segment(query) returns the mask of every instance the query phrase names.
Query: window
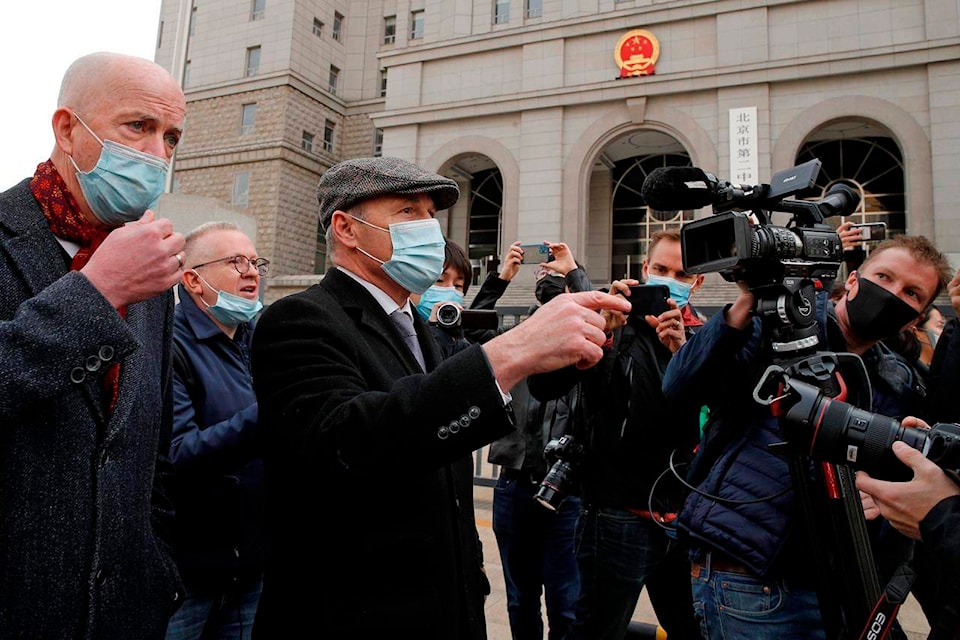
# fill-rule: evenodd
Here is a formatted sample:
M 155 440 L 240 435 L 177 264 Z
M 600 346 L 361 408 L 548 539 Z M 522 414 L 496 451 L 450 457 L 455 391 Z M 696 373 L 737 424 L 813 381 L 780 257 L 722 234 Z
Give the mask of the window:
M 323 26 L 323 22 L 316 18 L 313 18 L 313 34 L 322 39 Z
M 302 149 L 308 152 L 312 152 L 313 148 L 314 135 L 306 131 L 302 131 L 302 136 L 301 145 Z
M 331 64 L 329 72 L 329 92 L 336 95 L 338 86 L 340 70 L 339 68 Z
M 383 134 L 383 129 L 375 128 L 374 134 L 374 138 L 373 151 L 372 155 L 376 157 L 382 156 Z
M 163 33 L 164 21 L 160 21 L 158 29 L 156 48 L 160 50 L 162 43 L 162 39 Z
M 344 16 L 336 11 L 334 15 L 334 20 L 332 30 L 332 36 L 334 40 L 341 41 L 341 38 Z
M 251 21 L 263 19 L 264 15 L 266 0 L 251 0 L 251 8 L 250 19 Z
M 505 24 L 509 22 L 509 0 L 494 0 L 494 24 Z
M 411 39 L 422 39 L 424 34 L 424 26 L 425 12 L 422 10 L 411 12 Z
M 190 17 L 188 29 L 188 35 L 192 37 L 195 35 L 195 21 L 197 13 L 197 7 L 192 7 Z
M 240 130 L 241 135 L 247 135 L 254 132 L 257 106 L 256 103 L 242 104 L 241 132 Z
M 182 87 L 185 88 L 189 86 L 190 76 L 191 60 L 186 60 L 183 70 L 182 83 Z
M 333 121 L 327 120 L 325 122 L 323 147 L 326 152 L 333 152 L 334 146 L 334 140 L 335 124 Z
M 231 200 L 232 204 L 247 207 L 249 196 L 249 172 L 238 172 L 234 177 L 233 191 Z
M 379 93 L 380 97 L 385 97 L 387 92 L 387 70 L 383 68 L 380 72 L 380 89 Z
M 542 0 L 527 0 L 526 7 L 526 17 L 530 18 L 541 17 L 542 15 Z
M 246 55 L 245 76 L 253 76 L 259 73 L 261 46 L 256 46 L 254 47 L 249 47 L 246 51 Z
M 384 19 L 384 31 L 383 44 L 391 44 L 395 42 L 396 32 L 396 16 L 386 16 Z

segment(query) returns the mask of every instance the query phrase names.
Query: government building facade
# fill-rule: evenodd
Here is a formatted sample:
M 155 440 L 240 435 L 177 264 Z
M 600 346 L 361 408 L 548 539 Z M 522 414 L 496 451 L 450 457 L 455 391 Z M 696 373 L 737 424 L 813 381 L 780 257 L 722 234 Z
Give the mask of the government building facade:
M 188 102 L 187 128 L 175 160 L 175 192 L 215 198 L 256 218 L 258 252 L 272 260 L 267 297 L 308 282 L 330 266 L 317 220 L 316 183 L 327 168 L 344 159 L 381 154 L 405 158 L 458 181 L 463 195 L 455 207 L 438 215 L 448 237 L 467 247 L 480 275 L 511 242 L 563 241 L 569 244 L 596 284 L 638 274 L 651 233 L 711 214 L 710 209 L 649 208 L 640 193 L 645 177 L 659 166 L 692 166 L 739 184 L 767 183 L 776 172 L 818 158 L 822 163 L 811 198 L 842 182 L 863 198 L 853 218 L 861 222 L 886 222 L 889 233 L 926 234 L 960 267 L 960 8 L 954 0 L 195 0 L 163 0 L 155 59 L 182 79 Z

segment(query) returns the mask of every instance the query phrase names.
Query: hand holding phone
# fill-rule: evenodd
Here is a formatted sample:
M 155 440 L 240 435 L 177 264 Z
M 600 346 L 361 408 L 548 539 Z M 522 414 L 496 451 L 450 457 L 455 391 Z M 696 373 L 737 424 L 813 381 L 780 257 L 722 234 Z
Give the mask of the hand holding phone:
M 632 307 L 627 320 L 643 322 L 646 315 L 657 317 L 670 309 L 667 300 L 669 296 L 669 288 L 664 285 L 641 285 L 630 287 L 630 295 L 628 299 L 631 303 Z
M 539 264 L 552 261 L 554 258 L 550 253 L 548 243 L 536 243 L 532 244 L 523 244 L 519 245 L 523 252 L 521 264 Z

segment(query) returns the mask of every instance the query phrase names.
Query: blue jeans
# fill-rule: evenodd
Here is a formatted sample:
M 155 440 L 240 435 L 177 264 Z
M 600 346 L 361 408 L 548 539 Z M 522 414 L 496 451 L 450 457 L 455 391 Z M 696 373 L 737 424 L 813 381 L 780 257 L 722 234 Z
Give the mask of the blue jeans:
M 258 580 L 254 585 L 240 591 L 197 592 L 188 588 L 185 600 L 182 606 L 170 619 L 167 629 L 166 640 L 250 640 L 252 631 L 254 618 L 262 586 L 262 580 Z
M 686 553 L 654 522 L 623 509 L 587 507 L 582 510 L 577 526 L 577 555 L 581 578 L 581 589 L 576 611 L 575 637 L 585 640 L 620 639 L 624 637 L 645 584 L 650 581 L 651 599 L 660 622 L 667 630 L 669 638 L 685 639 L 698 636 L 689 595 L 689 564 L 686 560 Z M 658 576 L 659 598 L 654 600 L 654 576 Z M 671 620 L 670 628 L 664 623 Z
M 580 505 L 579 497 L 567 497 L 555 513 L 533 500 L 539 484 L 531 481 L 529 474 L 503 468 L 493 495 L 493 529 L 499 547 L 507 595 L 508 613 L 512 636 L 516 640 L 542 639 L 544 631 L 540 600 L 543 591 L 546 606 L 550 640 L 561 640 L 567 637 L 574 620 L 574 608 L 579 588 L 579 581 L 574 553 L 574 533 Z
M 765 581 L 753 576 L 711 570 L 709 553 L 699 575 L 691 579 L 695 613 L 700 620 L 702 637 L 707 640 L 737 640 L 745 638 L 752 640 L 805 640 L 823 640 L 825 636 L 817 596 L 815 590 L 791 588 L 788 581 Z

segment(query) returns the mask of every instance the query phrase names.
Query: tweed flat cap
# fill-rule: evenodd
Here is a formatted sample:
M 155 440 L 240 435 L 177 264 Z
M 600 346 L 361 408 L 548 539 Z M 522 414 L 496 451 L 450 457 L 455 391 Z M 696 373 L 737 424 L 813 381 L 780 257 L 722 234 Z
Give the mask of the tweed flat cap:
M 317 189 L 320 220 L 324 230 L 328 227 L 334 211 L 345 210 L 366 199 L 384 195 L 406 195 L 424 193 L 431 195 L 437 210 L 449 209 L 459 199 L 459 188 L 454 180 L 427 171 L 412 163 L 398 158 L 386 157 L 371 157 L 343 161 L 333 166 L 321 177 Z

